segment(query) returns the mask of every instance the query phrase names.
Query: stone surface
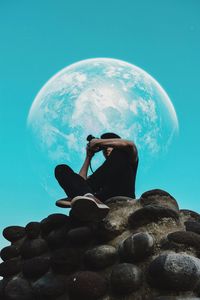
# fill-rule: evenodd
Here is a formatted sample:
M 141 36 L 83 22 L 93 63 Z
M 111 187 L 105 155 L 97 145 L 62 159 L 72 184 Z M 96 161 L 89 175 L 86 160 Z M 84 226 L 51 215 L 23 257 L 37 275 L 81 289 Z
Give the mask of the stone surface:
M 197 234 L 193 232 L 177 231 L 172 233 L 171 233 L 167 236 L 168 240 L 179 244 L 183 244 L 194 247 L 198 249 L 200 249 L 200 236 Z
M 38 235 L 39 237 L 41 227 L 39 222 L 31 222 L 27 224 L 25 228 L 26 234 L 29 237 L 27 238 L 33 239 L 38 238 Z
M 57 229 L 53 230 L 47 235 L 46 240 L 49 246 L 49 247 L 53 248 L 57 248 L 63 245 L 67 240 L 67 231 L 65 226 L 64 226 Z
M 42 254 L 47 252 L 48 248 L 46 241 L 40 238 L 36 239 L 30 240 L 25 240 L 20 249 L 20 252 L 23 258 L 31 258 L 35 256 L 38 256 Z
M 128 294 L 139 288 L 142 282 L 142 275 L 140 269 L 136 266 L 132 264 L 124 263 L 117 265 L 113 268 L 111 275 L 111 287 L 114 293 L 117 294 Z
M 43 235 L 47 235 L 53 230 L 63 226 L 64 225 L 66 225 L 66 227 L 70 227 L 70 222 L 69 217 L 63 214 L 51 214 L 46 218 L 41 221 L 41 230 L 43 234 Z
M 83 272 L 78 272 L 72 275 L 69 280 L 68 287 L 69 291 L 70 299 L 77 300 L 79 299 L 84 300 L 92 300 L 101 299 L 106 292 L 106 287 L 107 289 L 106 283 L 103 277 L 100 275 L 94 272 L 86 271 L 81 271 Z
M 70 248 L 65 248 L 54 251 L 52 254 L 50 261 L 52 269 L 57 273 L 64 274 L 69 274 L 75 271 L 80 267 L 81 259 L 80 251 Z
M 8 260 L 0 264 L 0 276 L 7 277 L 14 275 L 20 272 L 21 270 L 21 265 L 22 265 L 21 261 L 17 258 L 13 258 L 13 259 Z
M 34 297 L 30 284 L 25 279 L 19 278 L 14 278 L 8 282 L 5 288 L 6 299 L 9 300 L 33 300 L 34 298 Z
M 19 256 L 19 250 L 16 246 L 12 245 L 10 246 L 8 246 L 2 249 L 0 253 L 0 257 L 1 257 L 3 261 L 10 260 L 8 259 L 14 258 L 18 256 Z
M 168 254 L 164 254 L 159 256 L 150 264 L 149 271 L 149 281 L 151 285 L 157 287 L 161 288 L 165 290 L 169 290 L 188 291 L 193 289 L 197 283 L 199 277 L 200 271 L 200 260 L 191 256 L 184 254 L 170 253 Z
M 137 262 L 143 260 L 151 254 L 153 250 L 154 242 L 153 237 L 149 234 L 146 232 L 139 232 L 141 233 L 136 233 L 132 235 L 125 240 L 123 242 L 120 246 L 120 249 L 119 247 L 121 261 L 128 262 Z
M 129 223 L 132 228 L 136 228 L 147 224 L 153 222 L 157 222 L 163 218 L 171 218 L 177 221 L 179 220 L 179 216 L 177 212 L 175 210 L 158 205 L 148 205 L 143 208 L 137 210 L 129 216 Z
M 195 221 L 200 222 L 200 214 L 198 214 L 198 213 L 191 210 L 183 209 L 181 209 L 180 212 L 180 214 L 184 221 L 188 220 L 192 220 Z
M 47 257 L 33 257 L 35 258 L 27 259 L 25 260 L 22 265 L 22 269 L 23 275 L 27 278 L 37 278 L 45 274 L 49 270 L 50 266 L 50 259 Z
M 8 241 L 13 242 L 14 242 L 22 238 L 26 235 L 25 228 L 21 226 L 8 226 L 10 227 L 6 227 L 3 231 L 3 235 Z
M 67 238 L 72 244 L 79 245 L 87 243 L 91 241 L 93 234 L 91 228 L 90 228 L 86 226 L 82 226 L 82 227 L 75 228 L 71 230 L 67 233 Z
M 97 269 L 102 269 L 107 267 L 115 263 L 118 257 L 117 251 L 115 247 L 108 245 L 100 245 L 102 246 L 98 246 L 91 249 L 86 252 L 84 258 L 85 263 L 88 268 Z
M 191 231 L 195 233 L 200 234 L 200 223 L 195 221 L 186 221 L 184 224 L 187 231 Z

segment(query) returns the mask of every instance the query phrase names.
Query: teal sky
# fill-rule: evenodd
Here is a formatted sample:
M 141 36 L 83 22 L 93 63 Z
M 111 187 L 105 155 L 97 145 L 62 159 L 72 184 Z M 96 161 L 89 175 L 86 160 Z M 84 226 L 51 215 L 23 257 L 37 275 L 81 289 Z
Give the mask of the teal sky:
M 148 72 L 162 85 L 168 94 L 175 108 L 179 121 L 180 130 L 178 135 L 165 158 L 159 161 L 149 172 L 149 178 L 148 182 L 143 182 L 142 175 L 139 170 L 136 191 L 138 197 L 146 190 L 154 188 L 161 188 L 166 190 L 176 198 L 181 208 L 186 208 L 200 212 L 199 190 L 200 152 L 199 122 L 200 102 L 199 90 L 200 84 L 200 0 L 103 0 L 99 1 L 93 0 L 39 0 L 29 1 L 25 0 L 0 2 L 0 145 L 1 149 L 0 166 L 0 197 L 1 205 L 0 230 L 7 226 L 14 225 L 25 225 L 31 221 L 38 221 L 44 218 L 49 214 L 57 212 L 63 213 L 63 210 L 54 206 L 55 199 L 50 198 L 40 185 L 38 177 L 32 172 L 27 155 L 27 142 L 29 138 L 26 126 L 26 121 L 29 109 L 37 93 L 50 77 L 63 68 L 77 61 L 97 57 L 107 57 L 119 59 L 132 63 Z M 0 248 L 6 245 L 6 241 L 0 237 Z

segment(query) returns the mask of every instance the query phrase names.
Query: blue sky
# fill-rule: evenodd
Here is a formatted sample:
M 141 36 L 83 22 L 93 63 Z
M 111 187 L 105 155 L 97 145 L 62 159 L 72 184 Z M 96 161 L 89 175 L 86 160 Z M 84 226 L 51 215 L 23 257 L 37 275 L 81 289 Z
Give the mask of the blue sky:
M 61 209 L 54 207 L 54 200 L 42 188 L 36 176 L 32 172 L 27 156 L 27 142 L 29 138 L 26 128 L 26 121 L 29 109 L 37 93 L 50 77 L 63 68 L 73 63 L 84 59 L 98 57 L 110 57 L 130 62 L 150 73 L 166 90 L 176 110 L 179 121 L 180 131 L 167 156 L 158 163 L 150 171 L 148 182 L 142 182 L 142 174 L 138 173 L 138 180 L 136 188 L 137 196 L 148 189 L 155 188 L 163 188 L 172 194 L 177 200 L 181 208 L 187 208 L 200 212 L 199 193 L 200 149 L 199 126 L 199 118 L 200 104 L 199 97 L 200 75 L 200 2 L 196 0 L 170 0 L 166 1 L 158 0 L 103 0 L 99 1 L 93 0 L 59 0 L 11 1 L 0 2 L 0 144 L 1 148 L 0 165 L 0 193 L 1 205 L 0 230 L 9 225 L 25 225 L 31 221 L 39 221 L 51 213 L 59 212 L 64 213 Z M 1 236 L 0 241 L 0 249 L 7 244 Z

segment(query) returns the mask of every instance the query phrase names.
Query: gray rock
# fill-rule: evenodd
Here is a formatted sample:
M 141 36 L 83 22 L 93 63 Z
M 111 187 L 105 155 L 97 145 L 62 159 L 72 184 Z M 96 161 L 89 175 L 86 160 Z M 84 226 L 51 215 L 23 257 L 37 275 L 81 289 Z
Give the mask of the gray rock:
M 20 272 L 21 271 L 21 267 L 22 265 L 21 260 L 18 259 L 18 258 L 15 258 L 8 260 L 0 264 L 0 276 L 4 277 L 8 277 L 16 274 Z
M 115 266 L 112 271 L 110 280 L 111 282 L 111 287 L 114 293 L 117 294 L 128 294 L 138 289 L 140 286 L 142 282 L 142 274 L 139 268 L 135 265 L 126 263 L 122 263 Z
M 38 296 L 39 298 L 40 299 L 55 299 L 59 296 L 63 295 L 65 292 L 66 288 L 66 284 L 65 280 L 63 276 L 54 275 L 49 273 L 47 273 L 47 274 L 37 280 L 38 281 L 33 282 L 32 286 L 35 296 L 36 294 L 36 300 Z
M 152 254 L 154 244 L 154 240 L 152 236 L 146 232 L 142 232 L 140 233 L 136 233 L 127 238 L 120 246 L 119 251 L 121 260 L 125 262 L 138 262 L 145 259 L 146 258 L 151 254 Z
M 186 221 L 184 224 L 186 228 L 187 231 L 191 231 L 196 233 L 199 234 L 200 234 L 200 223 L 195 221 Z
M 3 235 L 8 241 L 13 242 L 14 242 L 22 238 L 26 235 L 25 228 L 21 226 L 8 226 L 10 227 L 6 227 L 3 231 Z
M 38 222 L 31 222 L 27 224 L 25 228 L 26 233 L 28 237 L 28 238 L 33 239 L 38 238 L 38 237 L 40 233 L 40 223 Z
M 198 214 L 198 213 L 191 210 L 183 209 L 181 209 L 180 212 L 181 217 L 186 221 L 187 220 L 191 220 L 195 221 L 200 222 L 200 214 Z
M 8 300 L 33 300 L 35 299 L 33 295 L 33 293 L 31 287 L 28 282 L 24 279 L 20 278 L 14 278 L 8 282 L 5 288 L 5 292 L 6 298 Z
M 67 231 L 65 226 L 64 226 L 57 229 L 51 231 L 46 238 L 46 240 L 50 248 L 57 248 L 61 246 L 66 243 L 67 239 Z
M 51 214 L 46 218 L 41 221 L 41 230 L 43 235 L 48 235 L 52 230 L 57 229 L 65 225 L 67 227 L 65 228 L 70 228 L 70 221 L 69 217 L 63 214 Z
M 178 212 L 172 209 L 168 208 L 158 205 L 148 205 L 144 207 L 135 211 L 135 212 L 130 215 L 129 219 L 129 223 L 132 228 L 135 228 L 141 226 L 146 225 L 152 222 L 157 222 L 163 218 L 171 218 L 178 222 L 179 218 Z
M 200 236 L 193 232 L 178 231 L 171 233 L 167 235 L 168 240 L 174 242 L 178 244 L 182 244 L 194 247 L 197 249 L 200 249 Z
M 82 226 L 82 227 L 75 228 L 70 230 L 67 234 L 67 238 L 72 244 L 79 245 L 87 243 L 91 241 L 93 234 L 91 228 L 90 228 L 86 226 Z
M 94 269 L 102 269 L 107 267 L 115 263 L 118 257 L 118 254 L 116 248 L 112 246 L 106 245 L 103 245 L 92 248 L 85 253 L 84 260 L 87 267 Z
M 105 202 L 107 205 L 114 204 L 112 203 L 116 204 L 120 204 L 122 201 L 122 203 L 126 202 L 130 202 L 130 200 L 133 204 L 134 203 L 137 201 L 134 199 L 129 197 L 121 196 L 116 196 L 112 197 L 106 200 Z
M 49 270 L 50 266 L 50 259 L 47 257 L 35 257 L 33 258 L 24 260 L 22 264 L 22 271 L 25 277 L 29 279 L 30 278 L 36 278 L 40 277 L 45 274 Z
M 19 256 L 19 250 L 16 246 L 12 245 L 10 246 L 8 246 L 2 249 L 0 253 L 0 257 L 5 261 Z
M 153 299 L 154 300 L 200 300 L 200 298 L 187 296 L 160 296 Z
M 74 274 L 70 277 L 68 287 L 70 298 L 70 299 L 75 300 L 81 299 L 82 300 L 90 300 L 103 299 L 100 297 L 103 297 L 106 292 L 107 287 L 104 278 L 100 275 L 94 272 L 86 271 L 81 271 Z
M 64 248 L 62 249 L 61 249 L 54 251 L 50 259 L 51 266 L 54 272 L 62 274 L 69 274 L 75 271 L 79 268 L 80 268 L 81 260 L 81 256 L 80 251 L 76 251 L 75 249 L 71 248 Z
M 149 267 L 149 281 L 151 285 L 156 287 L 160 289 L 170 290 L 185 291 L 193 290 L 198 280 L 200 272 L 200 267 L 199 260 L 189 255 L 183 254 L 171 253 L 169 254 L 164 254 L 159 256 L 154 260 L 152 262 Z
M 20 252 L 23 258 L 31 258 L 35 256 L 38 256 L 48 251 L 48 246 L 45 240 L 44 240 L 40 238 L 36 239 L 30 240 L 25 240 L 20 249 Z

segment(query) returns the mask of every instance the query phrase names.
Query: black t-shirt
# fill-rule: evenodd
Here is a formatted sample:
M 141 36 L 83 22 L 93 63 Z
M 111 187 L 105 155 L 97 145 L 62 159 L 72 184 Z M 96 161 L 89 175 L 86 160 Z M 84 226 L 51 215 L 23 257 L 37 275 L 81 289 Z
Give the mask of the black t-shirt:
M 110 155 L 105 161 L 87 180 L 89 184 L 92 188 L 96 196 L 103 201 L 111 197 L 116 196 L 125 196 L 135 198 L 135 183 L 136 175 L 138 164 L 138 155 L 132 149 L 126 148 L 114 148 Z

